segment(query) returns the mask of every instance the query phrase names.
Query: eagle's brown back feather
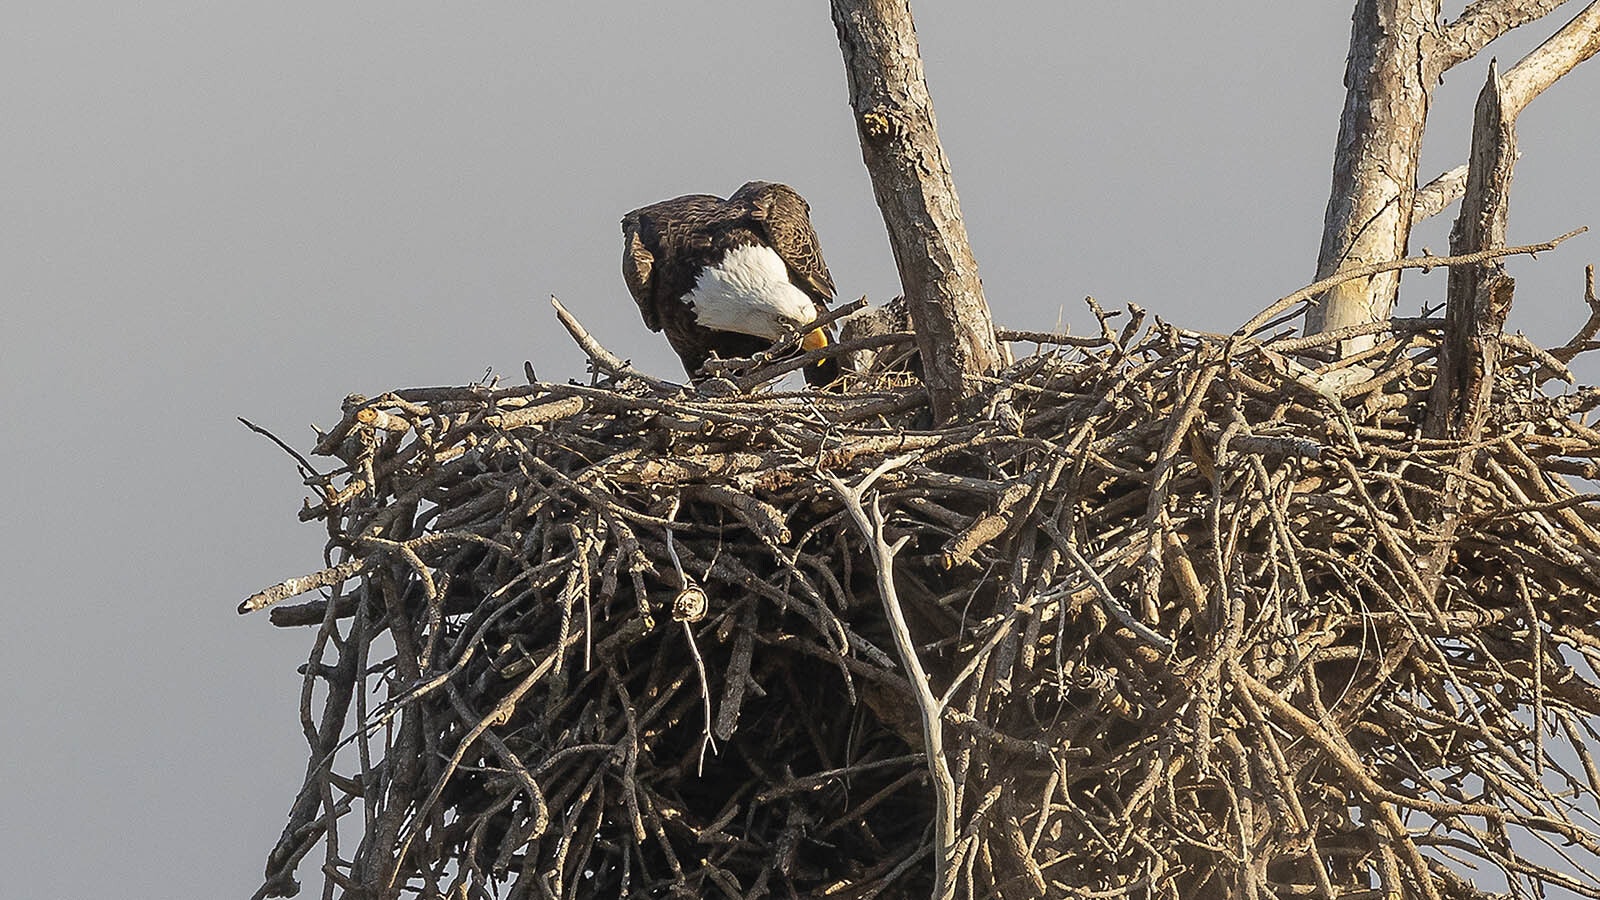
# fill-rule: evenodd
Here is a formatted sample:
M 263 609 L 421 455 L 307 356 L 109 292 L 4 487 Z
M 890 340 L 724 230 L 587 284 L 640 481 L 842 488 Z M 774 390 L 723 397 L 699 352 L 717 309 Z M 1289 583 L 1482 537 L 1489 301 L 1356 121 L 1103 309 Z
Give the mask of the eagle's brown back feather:
M 748 182 L 730 198 L 730 202 L 744 202 L 749 208 L 749 216 L 764 233 L 768 243 L 785 263 L 798 285 L 821 304 L 826 305 L 835 295 L 835 286 L 822 255 L 819 241 L 809 219 L 809 204 L 788 185 L 766 182 Z
M 684 300 L 704 267 L 716 265 L 729 250 L 752 243 L 770 246 L 784 262 L 793 283 L 813 299 L 820 316 L 833 296 L 834 287 L 809 220 L 809 208 L 799 194 L 784 184 L 750 181 L 727 200 L 703 194 L 681 196 L 636 209 L 622 218 L 623 236 L 622 275 L 646 325 L 653 331 L 663 331 L 692 377 L 714 352 L 724 357 L 749 356 L 771 344 L 767 339 L 705 328 L 696 321 L 694 309 Z M 818 371 L 834 372 L 832 364 Z

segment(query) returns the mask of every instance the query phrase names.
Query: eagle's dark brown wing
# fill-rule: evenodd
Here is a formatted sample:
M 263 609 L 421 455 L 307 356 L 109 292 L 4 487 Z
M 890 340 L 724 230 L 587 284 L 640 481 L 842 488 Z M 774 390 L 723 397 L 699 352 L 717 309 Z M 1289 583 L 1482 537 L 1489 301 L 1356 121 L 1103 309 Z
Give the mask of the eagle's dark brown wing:
M 639 308 L 644 321 L 650 330 L 659 332 L 662 327 L 659 315 L 651 299 L 651 277 L 653 272 L 654 254 L 644 246 L 638 221 L 631 216 L 623 219 L 624 247 L 622 261 L 622 274 L 632 296 Z
M 683 258 L 695 243 L 703 241 L 708 225 L 736 214 L 725 201 L 712 195 L 687 195 L 638 208 L 622 218 L 624 245 L 622 259 L 622 275 L 647 327 L 654 331 L 662 331 L 665 305 L 676 301 L 693 283 L 681 284 L 680 273 L 673 271 L 669 261 Z
M 753 244 L 768 244 L 784 262 L 793 283 L 811 297 L 820 315 L 833 295 L 834 286 L 821 254 L 805 202 L 794 190 L 778 183 L 750 182 L 728 200 L 701 194 L 675 198 L 633 210 L 622 219 L 623 243 L 622 274 L 648 328 L 663 332 L 693 378 L 698 379 L 704 362 L 713 354 L 726 358 L 751 355 L 770 346 L 767 338 L 709 329 L 698 322 L 694 306 L 684 301 L 706 267 L 717 265 L 732 249 Z M 816 384 L 832 382 L 837 373 L 837 361 L 830 359 L 806 368 L 806 381 Z
M 796 191 L 784 184 L 767 182 L 749 182 L 741 187 L 730 199 L 729 203 L 745 205 L 749 217 L 765 234 L 769 243 L 790 270 L 796 284 L 823 307 L 834 297 L 835 287 L 822 255 L 819 242 L 809 218 L 809 205 Z

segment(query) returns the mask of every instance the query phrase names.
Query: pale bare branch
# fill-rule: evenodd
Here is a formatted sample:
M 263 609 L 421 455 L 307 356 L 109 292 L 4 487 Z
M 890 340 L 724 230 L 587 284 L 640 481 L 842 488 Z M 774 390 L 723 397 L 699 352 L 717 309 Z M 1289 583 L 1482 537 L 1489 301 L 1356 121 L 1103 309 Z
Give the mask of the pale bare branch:
M 953 858 L 956 848 L 956 789 L 943 741 L 943 705 L 935 695 L 912 638 L 894 580 L 894 557 L 909 539 L 903 536 L 890 545 L 884 533 L 885 520 L 876 494 L 871 496 L 869 511 L 867 493 L 883 474 L 906 465 L 915 459 L 914 454 L 887 459 L 852 487 L 831 472 L 822 473 L 868 545 L 875 568 L 877 585 L 901 662 L 905 669 L 917 702 L 927 766 L 935 791 L 936 815 L 934 842 L 936 897 L 948 896 L 953 889 Z
M 1418 189 L 1413 204 L 1413 223 L 1429 218 L 1440 213 L 1464 193 L 1468 168 L 1466 164 L 1462 164 L 1441 174 L 1425 185 Z
M 1509 70 L 1504 77 L 1505 106 L 1509 117 L 1514 119 L 1531 101 L 1574 67 L 1600 51 L 1600 0 L 1596 0 L 1584 9 L 1568 23 Z
M 1468 6 L 1458 18 L 1444 27 L 1431 42 L 1431 65 L 1441 73 L 1474 56 L 1490 43 L 1511 30 L 1541 18 L 1568 2 L 1568 0 L 1477 0 Z
M 659 389 L 669 388 L 668 383 L 640 371 L 608 350 L 591 336 L 578 320 L 552 295 L 550 300 L 560 322 L 579 345 L 598 369 L 614 376 L 635 378 Z

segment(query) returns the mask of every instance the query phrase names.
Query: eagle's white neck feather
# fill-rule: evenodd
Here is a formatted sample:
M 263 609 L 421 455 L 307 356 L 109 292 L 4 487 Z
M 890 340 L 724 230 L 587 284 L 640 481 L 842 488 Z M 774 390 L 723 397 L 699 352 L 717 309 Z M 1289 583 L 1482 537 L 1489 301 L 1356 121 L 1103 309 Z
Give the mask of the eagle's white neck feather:
M 772 339 L 813 320 L 817 313 L 814 301 L 790 281 L 786 265 L 773 249 L 760 245 L 745 245 L 729 250 L 718 263 L 702 270 L 694 287 L 683 299 L 694 308 L 699 325 L 715 330 L 734 332 Z

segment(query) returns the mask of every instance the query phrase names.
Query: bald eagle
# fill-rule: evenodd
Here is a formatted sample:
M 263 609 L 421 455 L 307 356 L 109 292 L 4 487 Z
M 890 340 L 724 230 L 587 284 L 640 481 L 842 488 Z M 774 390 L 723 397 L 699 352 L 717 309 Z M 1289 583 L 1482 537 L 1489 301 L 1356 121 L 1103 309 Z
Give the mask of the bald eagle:
M 772 342 L 818 318 L 834 295 L 834 285 L 810 221 L 807 201 L 785 184 L 749 181 L 727 199 L 701 194 L 677 197 L 634 210 L 621 219 L 624 242 L 622 274 L 648 328 L 664 332 L 692 379 L 700 379 L 702 366 L 714 354 L 723 358 L 747 357 L 767 348 Z M 822 387 L 837 379 L 838 361 L 830 358 L 807 366 L 804 375 L 809 384 Z M 828 335 L 819 329 L 804 335 L 801 346 L 809 351 L 829 345 Z

